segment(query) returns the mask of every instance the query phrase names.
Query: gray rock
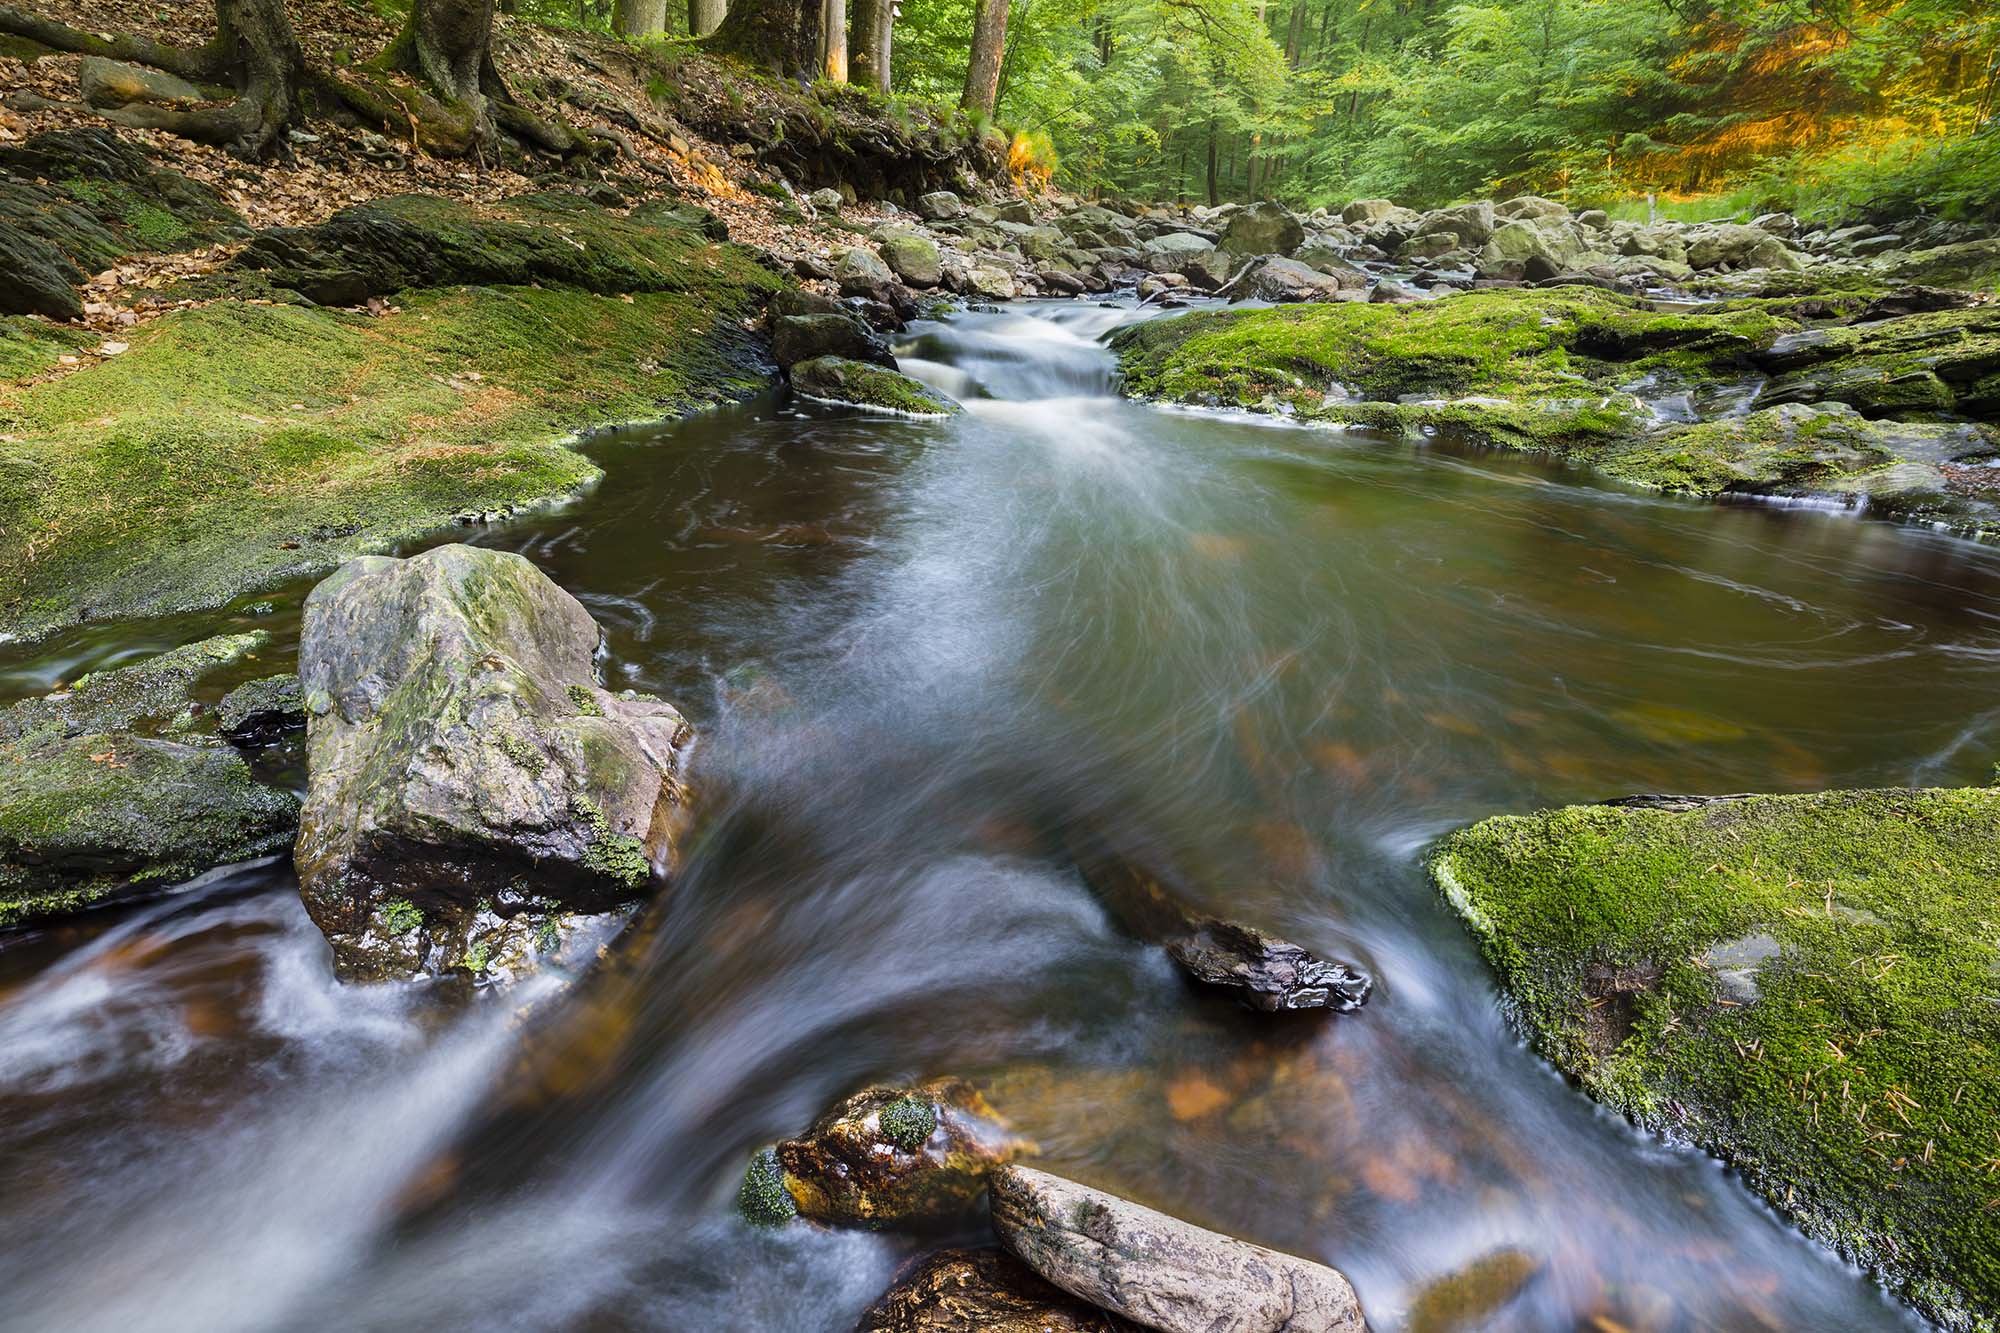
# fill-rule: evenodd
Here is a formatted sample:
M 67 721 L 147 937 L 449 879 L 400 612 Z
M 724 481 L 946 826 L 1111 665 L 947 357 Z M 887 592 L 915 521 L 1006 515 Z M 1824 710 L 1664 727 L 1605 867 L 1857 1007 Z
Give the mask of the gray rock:
M 1008 270 L 995 264 L 974 262 L 967 271 L 967 279 L 973 291 L 980 296 L 995 300 L 1012 300 L 1017 294 L 1017 284 Z
M 1367 278 L 1357 270 L 1328 273 L 1291 259 L 1268 255 L 1254 260 L 1227 285 L 1222 294 L 1232 301 L 1257 300 L 1279 303 L 1364 299 Z
M 941 255 L 938 246 L 926 236 L 908 228 L 883 227 L 876 234 L 882 259 L 895 274 L 912 287 L 927 288 L 938 286 L 942 279 Z
M 895 275 L 886 263 L 872 251 L 859 246 L 849 248 L 834 266 L 834 279 L 844 294 L 878 297 L 897 285 Z
M 303 694 L 297 674 L 285 673 L 247 682 L 226 694 L 219 706 L 219 730 L 234 742 L 260 744 L 271 742 L 291 732 L 302 730 L 305 724 Z
M 824 212 L 837 213 L 843 205 L 844 199 L 839 189 L 827 187 L 814 190 L 807 196 L 808 202 L 817 210 Z
M 1798 221 L 1791 213 L 1775 212 L 1760 215 L 1752 219 L 1750 225 L 1780 237 L 1788 239 L 1795 237 L 1798 231 Z
M 921 217 L 936 221 L 957 219 L 965 214 L 965 205 L 960 196 L 950 190 L 939 190 L 920 195 L 916 202 L 916 210 Z
M 1803 265 L 1795 252 L 1776 236 L 1760 228 L 1734 223 L 1710 223 L 1691 229 L 1686 259 L 1695 270 L 1762 268 L 1797 269 Z
M 1305 241 L 1304 227 L 1292 213 L 1281 205 L 1270 202 L 1260 202 L 1240 209 L 1230 219 L 1217 248 L 1240 258 L 1263 255 L 1289 256 Z
M 994 1173 L 990 1186 L 993 1226 L 1005 1246 L 1045 1280 L 1077 1297 L 1159 1333 L 1363 1333 L 1365 1322 L 1356 1295 L 1345 1277 L 1332 1268 L 1225 1236 L 1049 1173 L 1010 1164 Z
M 1484 245 L 1492 235 L 1498 223 L 1494 206 L 1488 201 L 1479 201 L 1425 214 L 1410 235 L 1450 234 L 1465 248 L 1477 248 Z
M 1140 248 L 1144 256 L 1193 254 L 1213 250 L 1216 243 L 1194 233 L 1183 231 L 1170 231 L 1144 241 Z
M 1368 299 L 1370 303 L 1380 304 L 1389 303 L 1407 303 L 1423 299 L 1422 293 L 1396 280 L 1385 278 L 1378 282 L 1370 292 Z
M 665 700 L 601 688 L 594 673 L 602 633 L 583 606 L 520 555 L 449 544 L 406 560 L 368 555 L 350 562 L 320 583 L 306 599 L 299 670 L 307 705 L 309 784 L 295 856 L 306 908 L 333 945 L 336 969 L 348 978 L 377 978 L 456 968 L 482 973 L 491 949 L 563 937 L 573 917 L 607 914 L 634 900 L 675 864 L 688 817 L 681 772 L 693 732 Z
M 1366 224 L 1391 220 L 1402 211 L 1389 199 L 1364 199 L 1351 202 L 1342 209 L 1340 215 L 1343 221 L 1350 224 Z
M 1538 260 L 1549 267 L 1544 277 L 1566 270 L 1584 253 L 1584 245 L 1568 221 L 1538 216 L 1532 220 L 1511 220 L 1497 228 L 1480 252 L 1481 272 L 1498 271 L 1507 276 L 1523 276 L 1525 267 L 1532 260 Z
M 1496 206 L 1494 211 L 1498 217 L 1513 220 L 1546 218 L 1569 220 L 1570 210 L 1560 202 L 1537 196 L 1525 195 L 1510 199 Z
M 876 364 L 892 370 L 897 368 L 888 341 L 859 320 L 843 312 L 839 313 L 778 316 L 772 323 L 773 357 L 781 368 L 789 371 L 798 363 L 826 356 L 834 356 Z

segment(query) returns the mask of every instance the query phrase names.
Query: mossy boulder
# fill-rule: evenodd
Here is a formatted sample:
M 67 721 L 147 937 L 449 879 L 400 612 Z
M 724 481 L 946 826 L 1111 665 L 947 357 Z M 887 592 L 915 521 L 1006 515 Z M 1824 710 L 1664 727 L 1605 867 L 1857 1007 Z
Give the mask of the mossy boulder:
M 615 914 L 674 866 L 689 814 L 682 770 L 693 733 L 679 713 L 663 700 L 599 687 L 594 662 L 602 632 L 580 604 L 519 555 L 450 544 L 407 560 L 363 556 L 321 583 L 306 600 L 299 673 L 306 703 L 309 786 L 295 855 L 307 910 L 332 943 L 339 973 L 358 980 L 457 969 L 484 972 L 478 939 L 503 921 L 526 915 L 520 933 L 531 938 L 561 914 Z
M 956 414 L 963 409 L 948 396 L 910 377 L 893 370 L 835 356 L 824 356 L 793 365 L 789 377 L 794 392 L 814 401 L 924 419 L 945 418 Z
M 1964 242 L 1917 251 L 1897 259 L 1888 268 L 1889 275 L 1894 281 L 1987 291 L 2000 287 L 2000 238 Z
M 832 1224 L 869 1227 L 938 1225 L 960 1220 L 975 1211 L 983 1197 L 989 1173 L 1032 1147 L 1014 1135 L 975 1087 L 962 1079 L 942 1078 L 906 1087 L 876 1085 L 848 1098 L 819 1118 L 802 1136 L 778 1144 L 771 1156 L 754 1160 L 744 1188 L 745 1209 L 760 1220 L 781 1220 L 787 1200 L 800 1216 Z M 772 1185 L 783 1191 L 783 1199 L 771 1192 Z
M 935 288 L 943 279 L 941 254 L 935 242 L 914 230 L 898 227 L 885 227 L 877 233 L 878 248 L 882 259 L 893 272 L 906 283 L 915 288 Z
M 1264 255 L 1290 257 L 1305 240 L 1305 230 L 1298 218 L 1280 204 L 1267 201 L 1245 206 L 1231 215 L 1217 248 L 1238 259 Z
M 897 1275 L 895 1285 L 862 1316 L 855 1333 L 1044 1333 L 1139 1333 L 1139 1326 L 1069 1295 L 1048 1283 L 1002 1249 L 948 1249 L 916 1259 Z
M 772 321 L 773 357 L 782 369 L 789 370 L 801 362 L 829 356 L 870 363 L 894 370 L 896 363 L 887 340 L 853 316 L 844 312 L 777 315 Z
M 208 713 L 193 691 L 201 680 L 251 654 L 266 638 L 252 633 L 202 641 L 142 662 L 84 677 L 69 688 L 0 711 L 0 929 L 89 907 L 148 896 L 215 866 L 269 854 L 289 844 L 299 807 L 291 795 L 256 783 L 242 759 L 207 730 Z
M 299 677 L 294 673 L 284 673 L 247 682 L 222 697 L 218 713 L 219 730 L 236 743 L 264 744 L 305 728 L 304 696 Z
M 1713 1151 L 1812 1235 L 1872 1270 L 1927 1316 L 1952 1329 L 1988 1329 L 2000 1304 L 2000 1215 L 1993 1178 L 2000 1104 L 2000 789 L 1863 791 L 1745 798 L 1658 798 L 1491 819 L 1445 838 L 1429 858 L 1433 878 L 1480 939 L 1522 1026 L 1538 1048 L 1594 1096 L 1650 1129 Z

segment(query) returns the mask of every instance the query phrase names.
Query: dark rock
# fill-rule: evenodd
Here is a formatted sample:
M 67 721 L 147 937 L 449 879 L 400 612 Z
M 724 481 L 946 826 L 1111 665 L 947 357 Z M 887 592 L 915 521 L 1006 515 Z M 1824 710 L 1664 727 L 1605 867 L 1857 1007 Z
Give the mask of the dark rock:
M 772 297 L 769 312 L 773 318 L 796 315 L 842 314 L 846 310 L 838 301 L 801 287 L 788 287 Z
M 1030 1150 L 1032 1145 L 1013 1135 L 975 1087 L 960 1078 L 941 1078 L 908 1087 L 876 1086 L 851 1096 L 816 1120 L 803 1136 L 776 1145 L 775 1156 L 781 1185 L 801 1216 L 828 1223 L 870 1227 L 947 1223 L 976 1212 L 992 1170 Z
M 773 357 L 782 369 L 789 370 L 801 362 L 829 356 L 865 362 L 895 370 L 896 362 L 886 339 L 846 313 L 778 316 L 772 324 Z
M 254 745 L 270 744 L 288 734 L 303 730 L 305 723 L 304 698 L 298 675 L 288 673 L 254 680 L 231 690 L 221 701 L 219 711 L 219 731 L 236 743 Z
M 1406 1333 L 1469 1333 L 1491 1327 L 1494 1317 L 1511 1304 L 1547 1267 L 1540 1258 L 1519 1249 L 1504 1248 L 1490 1252 L 1459 1270 L 1426 1285 L 1413 1302 L 1403 1327 Z
M 1323 960 L 1300 947 L 1239 923 L 1225 921 L 1193 906 L 1192 895 L 1157 859 L 1093 831 L 1077 830 L 1068 835 L 1069 851 L 1089 885 L 1121 925 L 1140 939 L 1161 945 L 1194 980 L 1230 991 L 1246 1006 L 1266 1012 L 1311 1009 L 1351 1011 L 1365 1003 L 1373 984 L 1358 968 L 1342 962 Z
M 942 418 L 963 410 L 951 398 L 917 380 L 880 366 L 829 356 L 798 363 L 791 368 L 790 379 L 793 392 L 816 401 L 922 418 Z
M 370 556 L 351 561 L 316 587 L 306 602 L 299 661 L 308 717 L 309 784 L 296 856 L 307 911 L 333 944 L 337 969 L 348 978 L 381 978 L 456 967 L 482 973 L 490 962 L 521 969 L 574 926 L 573 916 L 614 913 L 674 865 L 688 817 L 681 771 L 692 730 L 666 701 L 598 686 L 594 660 L 602 635 L 586 610 L 523 557 L 501 552 L 448 544 L 407 560 Z
M 1406 303 L 1423 299 L 1421 293 L 1396 280 L 1385 278 L 1378 282 L 1370 292 L 1368 298 L 1369 302 L 1377 304 L 1392 303 Z M 1496 284 L 1475 284 L 1478 285 L 1498 285 L 1513 286 L 1518 284 L 1509 282 Z
M 1356 1295 L 1345 1277 L 1332 1268 L 1225 1236 L 1052 1174 L 1019 1166 L 1006 1166 L 992 1175 L 991 1196 L 994 1229 L 1006 1247 L 1045 1280 L 1077 1297 L 1161 1333 L 1363 1333 L 1366 1326 Z
M 1049 1284 L 1001 1249 L 945 1250 L 913 1261 L 898 1274 L 895 1284 L 862 1318 L 855 1333 L 1138 1333 L 1137 1326 L 1075 1298 Z
M 256 649 L 267 636 L 253 633 L 206 640 L 131 666 L 87 676 L 69 689 L 0 710 L 0 928 L 55 916 L 92 906 L 143 898 L 215 866 L 277 852 L 289 841 L 297 819 L 297 802 L 288 794 L 256 783 L 240 756 L 203 730 L 207 717 L 190 691 L 203 677 Z

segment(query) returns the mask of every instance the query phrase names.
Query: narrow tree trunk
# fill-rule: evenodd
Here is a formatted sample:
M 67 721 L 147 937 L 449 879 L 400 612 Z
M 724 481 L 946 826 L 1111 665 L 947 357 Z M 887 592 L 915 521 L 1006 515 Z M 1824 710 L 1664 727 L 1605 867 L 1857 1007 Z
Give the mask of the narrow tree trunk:
M 894 22 L 898 12 L 897 0 L 883 0 L 885 12 L 879 35 L 878 91 L 886 95 L 892 90 L 892 56 L 894 29 Z
M 991 118 L 995 110 L 1010 0 L 975 0 L 974 24 L 970 57 L 962 106 L 980 116 Z
M 823 77 L 830 82 L 845 83 L 848 79 L 848 57 L 847 10 L 846 0 L 823 0 L 822 21 L 824 59 L 821 67 Z
M 888 89 L 886 50 L 888 30 L 892 20 L 892 0 L 853 0 L 853 6 L 849 76 L 854 83 L 886 93 Z
M 637 39 L 658 38 L 665 34 L 666 0 L 616 0 L 614 8 L 614 29 L 621 36 Z
M 1207 146 L 1207 198 L 1210 207 L 1215 207 L 1219 202 L 1217 165 L 1218 159 L 1217 126 L 1215 118 L 1211 116 L 1208 123 Z
M 704 38 L 715 32 L 723 21 L 726 11 L 726 0 L 689 0 L 689 26 L 691 35 Z
M 755 67 L 784 76 L 809 79 L 814 69 L 820 26 L 821 0 L 735 0 L 707 42 L 711 51 L 737 58 Z

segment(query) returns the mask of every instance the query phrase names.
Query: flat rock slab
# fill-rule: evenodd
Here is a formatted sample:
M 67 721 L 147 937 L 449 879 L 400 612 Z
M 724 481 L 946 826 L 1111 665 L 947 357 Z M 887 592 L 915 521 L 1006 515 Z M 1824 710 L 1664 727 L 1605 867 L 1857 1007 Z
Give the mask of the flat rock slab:
M 1332 1268 L 1222 1235 L 1081 1184 L 1032 1168 L 1007 1166 L 991 1177 L 992 1222 L 1004 1245 L 1040 1276 L 1071 1294 L 1158 1333 L 1361 1333 L 1367 1325 L 1348 1279 Z

